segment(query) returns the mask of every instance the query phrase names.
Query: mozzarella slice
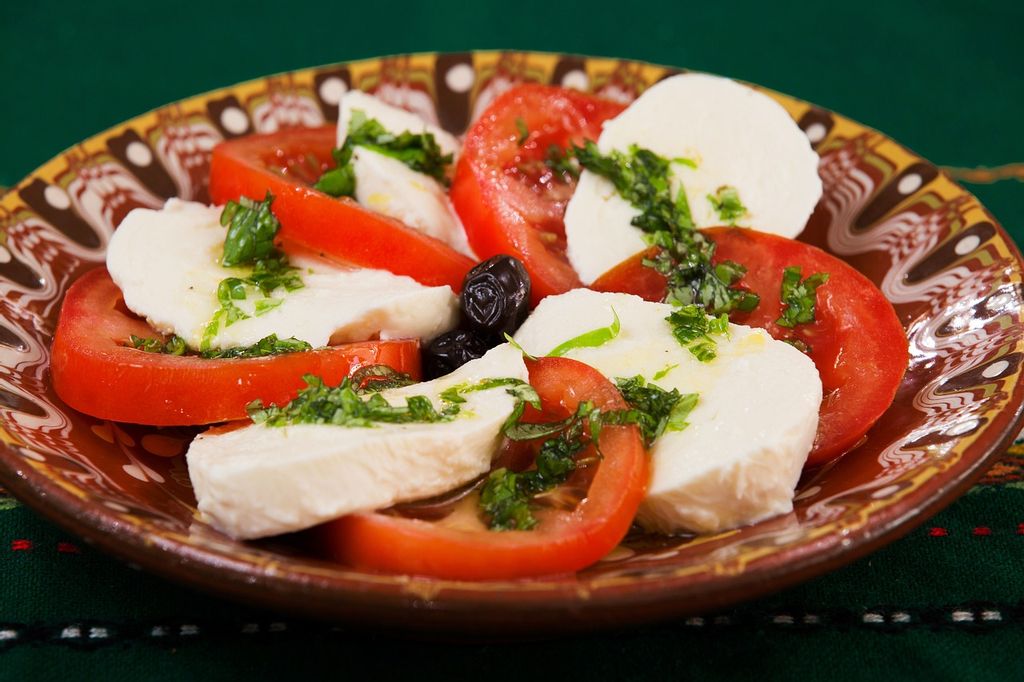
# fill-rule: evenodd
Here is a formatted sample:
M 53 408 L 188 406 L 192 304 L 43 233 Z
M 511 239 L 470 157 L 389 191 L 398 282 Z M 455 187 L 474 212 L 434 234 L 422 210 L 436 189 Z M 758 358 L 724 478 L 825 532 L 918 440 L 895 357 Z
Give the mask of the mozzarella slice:
M 277 307 L 257 316 L 255 306 L 260 294 L 235 303 L 251 317 L 221 328 L 210 346 L 217 348 L 248 346 L 273 333 L 282 338 L 294 336 L 316 347 L 375 338 L 415 338 L 430 339 L 454 327 L 458 318 L 458 302 L 450 287 L 425 287 L 412 279 L 379 270 L 340 268 L 323 259 L 299 255 L 289 259 L 299 270 L 305 287 L 291 292 L 275 291 L 271 297 L 281 301 Z M 220 208 L 170 198 L 162 210 L 136 209 L 129 213 L 109 241 L 106 265 L 130 310 L 147 319 L 156 330 L 182 337 L 190 347 L 199 349 L 205 328 L 220 307 L 216 293 L 219 282 L 228 277 L 245 277 L 249 272 L 243 268 L 224 268 L 218 264 L 227 230 L 219 224 Z
M 578 290 L 544 299 L 515 335 L 515 340 L 530 354 L 543 355 L 567 340 L 613 321 L 613 309 L 620 319 L 620 332 L 615 339 L 595 348 L 577 348 L 566 355 L 592 366 L 611 379 L 639 375 L 665 389 L 700 395 L 684 430 L 665 432 L 651 448 L 652 480 L 637 519 L 645 528 L 665 533 L 684 531 L 713 533 L 792 511 L 793 492 L 814 439 L 822 395 L 821 382 L 811 360 L 788 344 L 774 340 L 763 330 L 731 324 L 728 337 L 717 337 L 718 358 L 704 364 L 677 343 L 666 320 L 672 306 L 647 302 L 633 295 Z
M 651 150 L 668 159 L 686 158 L 696 163 L 696 170 L 682 163 L 673 163 L 673 197 L 682 184 L 697 228 L 723 224 L 708 197 L 724 186 L 735 187 L 747 211 L 735 224 L 792 238 L 801 232 L 821 196 L 822 186 L 817 170 L 819 160 L 803 132 L 780 105 L 762 93 L 728 79 L 701 74 L 683 74 L 663 80 L 645 92 L 619 116 L 605 124 L 597 145 L 602 152 L 627 151 L 632 143 Z M 619 196 L 609 181 L 584 169 L 565 213 L 568 258 L 583 282 L 589 284 L 623 260 L 645 248 L 641 230 L 629 223 L 640 212 Z
M 402 221 L 406 225 L 448 244 L 460 252 L 475 258 L 471 250 L 463 227 L 450 204 L 444 187 L 431 176 L 414 171 L 398 160 L 368 149 L 357 147 L 353 152 L 352 163 L 356 179 L 355 198 L 360 205 Z
M 353 168 L 356 181 L 355 198 L 358 203 L 370 209 L 397 219 L 409 226 L 448 244 L 458 251 L 475 258 L 470 248 L 462 225 L 448 201 L 446 190 L 437 180 L 425 174 L 414 171 L 398 160 L 368 149 L 356 147 L 353 153 Z M 360 110 L 368 117 L 377 120 L 390 132 L 397 134 L 404 132 L 431 133 L 442 151 L 457 157 L 459 150 L 458 140 L 439 127 L 429 124 L 413 113 L 386 103 L 362 91 L 350 91 L 343 96 L 339 108 L 338 146 L 344 145 L 353 111 Z
M 369 118 L 376 119 L 389 132 L 399 134 L 406 131 L 416 133 L 431 133 L 443 153 L 452 155 L 457 158 L 460 148 L 458 140 L 446 131 L 425 121 L 417 115 L 404 109 L 389 104 L 363 91 L 351 90 L 343 95 L 339 104 L 337 144 L 340 148 L 346 139 L 353 110 L 360 110 Z
M 418 424 L 382 424 L 368 429 L 325 425 L 298 425 L 282 427 L 251 425 L 237 430 L 201 433 L 192 443 L 186 457 L 200 512 L 214 526 L 233 537 L 247 539 L 296 531 L 355 512 L 385 508 L 393 504 L 438 495 L 486 473 L 501 438 L 500 429 L 516 403 L 503 386 L 483 391 L 466 393 L 461 413 L 451 422 Z M 425 395 L 439 405 L 438 395 L 451 386 L 493 378 L 517 378 L 525 381 L 528 375 L 520 353 L 505 344 L 438 380 L 381 393 L 390 403 L 402 405 L 408 395 Z

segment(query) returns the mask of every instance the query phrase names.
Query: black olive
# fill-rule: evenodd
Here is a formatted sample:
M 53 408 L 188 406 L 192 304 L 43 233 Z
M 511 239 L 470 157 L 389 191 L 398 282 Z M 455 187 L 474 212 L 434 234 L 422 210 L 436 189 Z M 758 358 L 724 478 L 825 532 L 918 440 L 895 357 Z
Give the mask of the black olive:
M 506 255 L 498 255 L 480 263 L 471 270 L 464 279 L 461 297 L 461 308 L 465 326 L 475 331 L 487 340 L 497 343 L 504 342 L 504 334 L 512 334 L 525 319 L 528 313 L 531 288 L 530 279 L 522 263 L 516 258 Z
M 482 357 L 487 351 L 489 347 L 486 341 L 473 332 L 464 330 L 455 330 L 444 334 L 436 338 L 424 348 L 422 353 L 424 378 L 431 379 L 446 375 L 469 361 Z

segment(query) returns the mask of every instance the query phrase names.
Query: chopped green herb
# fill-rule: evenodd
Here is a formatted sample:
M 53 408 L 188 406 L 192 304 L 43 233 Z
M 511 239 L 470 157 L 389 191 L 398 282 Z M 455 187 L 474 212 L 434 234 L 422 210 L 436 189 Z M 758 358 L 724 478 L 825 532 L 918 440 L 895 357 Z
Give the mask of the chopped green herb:
M 621 329 L 620 321 L 614 309 L 612 309 L 613 317 L 613 323 L 606 327 L 601 327 L 581 334 L 558 345 L 547 354 L 548 357 L 560 357 L 577 348 L 594 347 L 601 346 L 617 337 Z
M 404 405 L 392 405 L 380 393 L 368 374 L 344 379 L 340 385 L 330 388 L 317 376 L 305 374 L 306 388 L 300 390 L 295 399 L 282 406 L 273 405 L 265 406 L 258 399 L 247 405 L 248 414 L 254 423 L 275 427 L 297 424 L 327 424 L 348 427 L 371 428 L 381 423 L 431 423 L 452 421 L 461 412 L 462 394 L 509 385 L 509 392 L 514 395 L 535 394 L 532 388 L 525 392 L 519 387 L 525 383 L 515 378 L 493 379 L 454 387 L 441 394 L 441 408 L 437 409 L 427 396 L 407 396 Z M 404 385 L 408 378 L 392 372 L 391 379 L 398 385 Z
M 688 158 L 682 157 L 677 157 L 672 159 L 672 162 L 678 164 L 683 165 L 695 170 L 698 168 L 698 164 L 693 160 Z
M 799 324 L 805 324 L 813 322 L 815 318 L 816 292 L 818 288 L 829 280 L 829 273 L 818 272 L 801 281 L 801 266 L 791 266 L 785 268 L 781 285 L 780 298 L 786 307 L 776 322 L 779 326 L 792 328 Z
M 531 530 L 537 523 L 530 507 L 535 496 L 545 492 L 565 482 L 578 465 L 575 456 L 586 447 L 585 420 L 592 419 L 590 439 L 596 441 L 594 423 L 600 422 L 599 413 L 590 402 L 583 402 L 578 407 L 576 413 L 563 421 L 545 424 L 506 424 L 505 435 L 514 440 L 530 440 L 551 436 L 555 436 L 542 443 L 532 469 L 516 473 L 502 467 L 491 473 L 482 490 L 479 504 L 492 530 Z
M 580 172 L 579 165 L 575 163 L 573 153 L 553 144 L 547 148 L 544 164 L 552 171 L 564 181 L 574 180 L 578 180 Z
M 187 350 L 187 346 L 184 340 L 176 335 L 172 335 L 168 341 L 164 342 L 158 339 L 139 337 L 135 335 L 130 335 L 129 344 L 134 348 L 141 350 L 148 353 L 156 353 L 180 356 L 185 354 Z
M 259 292 L 263 298 L 253 304 L 252 316 L 261 316 L 283 303 L 281 298 L 272 299 L 270 294 L 279 289 L 293 291 L 304 286 L 298 269 L 290 265 L 286 255 L 273 248 L 273 240 L 280 225 L 270 210 L 274 197 L 268 192 L 263 202 L 255 202 L 243 196 L 238 202 L 229 202 L 221 216 L 221 224 L 229 226 L 222 259 L 223 267 L 249 267 L 249 273 L 245 277 L 234 276 L 225 278 L 218 284 L 217 295 L 220 306 L 204 329 L 199 349 L 204 352 L 210 351 L 214 339 L 225 328 L 251 316 L 236 303 L 247 299 L 251 293 Z
M 737 189 L 731 186 L 720 186 L 714 195 L 708 194 L 707 197 L 713 208 L 718 214 L 720 219 L 725 223 L 731 225 L 735 224 L 736 220 L 746 215 L 747 209 L 741 202 Z
M 261 357 L 273 355 L 311 350 L 311 345 L 293 337 L 285 339 L 279 339 L 275 333 L 261 339 L 253 345 L 242 347 L 235 347 L 203 351 L 197 355 L 205 359 L 246 358 Z M 132 335 L 129 342 L 132 347 L 151 353 L 158 353 L 178 356 L 195 354 L 189 352 L 185 340 L 175 335 L 165 343 L 158 339 L 144 338 Z
M 667 366 L 659 371 L 653 375 L 653 380 L 657 381 L 664 378 L 673 370 L 680 366 L 677 364 L 673 364 Z
M 280 226 L 279 222 L 270 210 L 274 197 L 268 190 L 263 201 L 257 202 L 245 196 L 239 198 L 239 202 L 229 201 L 225 206 L 220 217 L 221 225 L 228 227 L 221 262 L 223 266 L 228 267 L 251 263 L 270 254 L 273 250 L 273 240 Z
M 672 328 L 673 335 L 682 346 L 687 349 L 702 362 L 709 362 L 717 356 L 716 342 L 710 335 L 728 335 L 728 318 L 725 312 L 716 317 L 710 317 L 699 307 L 691 304 L 674 309 L 666 319 Z
M 504 337 L 509 344 L 515 349 L 521 352 L 524 358 L 531 360 L 536 360 L 536 357 L 528 353 L 519 343 L 515 341 L 513 337 L 507 333 L 504 333 Z
M 696 393 L 682 394 L 676 389 L 668 391 L 645 381 L 643 377 L 638 375 L 633 377 L 616 379 L 616 384 L 631 409 L 624 412 L 602 414 L 604 423 L 634 423 L 638 425 L 647 447 L 651 446 L 666 430 L 677 431 L 684 429 L 688 424 L 685 420 L 697 403 L 698 397 Z
M 308 343 L 293 337 L 279 339 L 276 334 L 271 334 L 248 346 L 209 350 L 200 353 L 201 357 L 209 359 L 238 358 L 254 358 L 312 350 L 312 346 Z
M 408 374 L 399 372 L 389 366 L 381 364 L 365 365 L 354 372 L 350 378 L 353 386 L 359 391 L 364 392 L 373 391 L 377 392 L 388 389 L 404 387 L 415 383 Z
M 785 338 L 780 340 L 791 345 L 808 356 L 811 352 L 811 347 L 804 341 L 795 337 Z
M 594 143 L 588 140 L 583 147 L 574 146 L 574 155 L 582 166 L 608 179 L 622 198 L 642 212 L 632 220 L 632 224 L 644 231 L 647 244 L 659 247 L 658 255 L 642 262 L 666 277 L 668 281 L 667 301 L 679 305 L 698 304 L 712 314 L 727 313 L 733 310 L 749 311 L 757 306 L 759 299 L 755 293 L 733 287 L 747 270 L 742 266 L 729 260 L 712 266 L 715 245 L 695 229 L 685 189 L 681 188 L 672 196 L 670 161 L 649 150 L 632 145 L 626 153 L 614 151 L 607 155 L 602 154 Z
M 367 117 L 363 110 L 353 110 L 343 146 L 331 152 L 338 166 L 324 173 L 315 184 L 315 188 L 332 196 L 354 196 L 356 183 L 352 162 L 354 147 L 362 147 L 397 160 L 413 170 L 431 177 L 447 186 L 446 168 L 452 163 L 453 156 L 442 152 L 432 133 L 405 131 L 399 134 L 390 133 L 379 121 Z
M 519 136 L 517 142 L 519 146 L 523 146 L 529 137 L 529 131 L 524 119 L 520 117 L 515 118 L 515 123 Z

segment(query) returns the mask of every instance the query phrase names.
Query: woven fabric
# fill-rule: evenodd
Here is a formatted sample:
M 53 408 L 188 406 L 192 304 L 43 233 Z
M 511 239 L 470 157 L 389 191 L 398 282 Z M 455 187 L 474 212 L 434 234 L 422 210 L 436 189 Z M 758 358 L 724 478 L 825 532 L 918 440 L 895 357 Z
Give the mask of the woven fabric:
M 705 70 L 755 82 L 821 104 L 883 131 L 963 179 L 1019 242 L 1024 238 L 1024 143 L 1019 123 L 1024 104 L 1023 4 L 1013 2 L 843 3 L 772 3 L 592 2 L 585 5 L 531 1 L 465 4 L 394 1 L 384 7 L 355 3 L 293 5 L 232 1 L 217 3 L 23 3 L 0 21 L 0 64 L 4 65 L 4 105 L 0 107 L 0 185 L 9 185 L 81 138 L 167 101 L 244 79 L 320 63 L 408 51 L 506 47 L 614 55 Z M 1021 448 L 1008 452 L 979 486 L 909 536 L 849 566 L 781 593 L 727 611 L 634 629 L 514 645 L 418 642 L 291 619 L 199 594 L 121 565 L 44 521 L 9 498 L 0 497 L 0 680 L 314 678 L 518 679 L 561 675 L 584 679 L 783 678 L 820 679 L 1019 679 L 1024 677 L 1024 483 Z

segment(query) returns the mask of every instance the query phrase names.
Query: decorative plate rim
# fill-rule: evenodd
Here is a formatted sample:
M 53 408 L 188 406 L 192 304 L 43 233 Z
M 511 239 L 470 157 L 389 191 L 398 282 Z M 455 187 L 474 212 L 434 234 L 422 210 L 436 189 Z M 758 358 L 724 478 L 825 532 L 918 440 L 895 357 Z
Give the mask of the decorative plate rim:
M 87 501 L 37 470 L 6 442 L 0 444 L 0 481 L 16 496 L 45 517 L 116 556 L 172 580 L 239 600 L 320 617 L 368 618 L 390 626 L 420 628 L 427 626 L 463 631 L 469 626 L 495 630 L 512 622 L 560 630 L 582 629 L 705 611 L 768 593 L 849 563 L 902 536 L 951 503 L 985 473 L 986 467 L 1008 446 L 1024 424 L 1024 382 L 1017 381 L 1004 411 L 961 448 L 961 458 L 974 448 L 979 435 L 994 430 L 994 441 L 949 480 L 943 480 L 937 492 L 907 508 L 896 500 L 875 512 L 863 511 L 865 521 L 840 536 L 829 533 L 796 547 L 795 560 L 758 570 L 740 572 L 723 581 L 706 572 L 695 582 L 690 574 L 661 574 L 624 579 L 623 584 L 574 585 L 544 580 L 471 583 L 398 576 L 374 576 L 334 566 L 331 579 L 311 573 L 293 574 L 272 568 L 258 572 L 250 563 L 149 530 L 143 522 L 133 525 L 100 506 Z M 72 150 L 110 136 L 160 112 L 273 79 L 405 57 L 433 58 L 450 54 L 491 55 L 499 51 L 475 50 L 462 53 L 426 52 L 369 58 L 283 71 L 195 94 L 141 113 L 82 140 L 43 163 L 0 195 L 0 207 L 32 180 Z M 1004 228 L 972 194 L 939 169 L 939 175 L 973 200 L 989 219 L 1019 270 L 1024 271 L 1024 258 Z M 925 159 L 879 131 L 832 112 L 838 120 L 875 134 L 916 159 Z M 617 58 L 515 50 L 515 54 L 607 61 Z M 758 89 L 813 108 L 817 105 L 753 84 Z M 924 483 L 907 491 L 907 499 L 930 494 Z M 679 69 L 636 60 L 618 60 L 672 72 Z M 409 626 L 409 610 L 424 614 L 427 618 Z M 550 616 L 572 612 L 572 618 L 553 624 Z M 480 606 L 499 606 L 497 613 L 479 613 Z M 500 599 L 510 589 L 516 590 L 517 600 Z M 429 618 L 441 612 L 449 618 Z

